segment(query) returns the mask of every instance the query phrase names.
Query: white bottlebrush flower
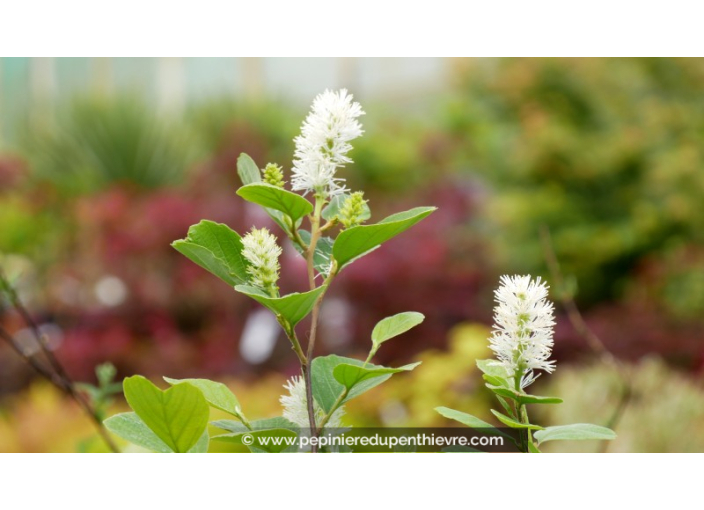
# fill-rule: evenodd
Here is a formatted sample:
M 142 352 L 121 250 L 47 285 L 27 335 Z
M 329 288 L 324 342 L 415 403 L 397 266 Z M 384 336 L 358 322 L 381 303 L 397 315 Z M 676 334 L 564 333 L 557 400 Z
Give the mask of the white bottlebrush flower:
M 550 373 L 554 370 L 554 361 L 549 360 L 553 345 L 553 328 L 554 324 L 553 305 L 548 299 L 548 286 L 538 277 L 535 281 L 529 276 L 501 276 L 501 285 L 495 292 L 495 300 L 498 304 L 494 309 L 494 328 L 490 341 L 490 346 L 499 360 L 497 364 L 503 366 L 511 377 L 520 377 L 520 387 L 524 388 L 532 383 L 537 377 L 533 370 L 543 370 Z
M 330 197 L 344 192 L 343 179 L 335 177 L 336 169 L 353 161 L 345 155 L 353 148 L 349 142 L 363 134 L 361 124 L 355 119 L 364 114 L 359 103 L 352 101 L 353 96 L 349 94 L 345 88 L 337 92 L 327 90 L 315 98 L 311 111 L 303 123 L 300 135 L 294 139 L 296 146 L 293 165 L 292 189 L 307 192 L 311 191 L 324 197 Z
M 264 290 L 275 297 L 278 288 L 276 284 L 279 278 L 279 270 L 280 268 L 278 259 L 282 252 L 281 247 L 277 245 L 277 240 L 275 236 L 269 233 L 268 229 L 264 228 L 260 229 L 253 228 L 249 233 L 242 238 L 243 247 L 242 255 L 250 264 L 247 269 L 250 279 L 251 284 Z
M 289 393 L 289 395 L 281 395 L 280 402 L 284 408 L 283 417 L 302 428 L 309 428 L 309 419 L 307 406 L 306 385 L 304 379 L 300 376 L 293 376 L 284 387 Z M 338 428 L 343 426 L 341 420 L 345 413 L 343 405 L 332 414 L 324 428 Z M 322 421 L 326 414 L 316 401 L 314 403 L 314 408 L 316 424 Z

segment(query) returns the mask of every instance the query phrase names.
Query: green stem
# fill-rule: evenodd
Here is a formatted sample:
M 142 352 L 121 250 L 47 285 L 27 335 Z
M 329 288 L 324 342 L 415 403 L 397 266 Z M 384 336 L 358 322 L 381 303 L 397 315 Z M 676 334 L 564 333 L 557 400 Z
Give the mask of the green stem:
M 371 358 L 375 355 L 376 351 L 376 348 L 375 350 L 373 346 L 372 348 L 369 353 L 369 354 L 364 363 L 362 368 L 365 368 L 368 363 L 370 362 Z
M 283 319 L 278 316 L 277 315 L 277 319 L 284 330 L 288 338 L 292 345 L 292 348 L 296 354 L 300 361 L 301 365 L 307 365 L 308 361 L 306 356 L 299 341 L 295 332 Z
M 253 430 L 251 425 L 250 423 L 244 415 L 240 412 L 238 412 L 236 416 L 237 416 L 244 426 L 245 425 L 249 430 Z
M 313 307 L 311 321 L 311 331 L 308 342 L 306 359 L 308 363 L 300 365 L 306 385 L 306 397 L 309 422 L 311 430 L 317 435 L 317 426 L 315 418 L 314 400 L 312 386 L 312 378 L 311 369 L 317 332 L 318 319 L 321 302 L 326 290 L 324 290 L 318 297 Z M 315 290 L 315 273 L 314 258 L 317 242 L 320 236 L 320 219 L 325 201 L 321 196 L 316 195 L 315 200 L 315 205 L 313 214 L 310 218 L 311 226 L 311 237 L 310 242 L 305 253 L 307 265 L 310 289 Z M 318 452 L 317 445 L 313 445 L 311 450 L 313 454 Z M 334 274 L 332 270 L 325 283 L 329 281 Z
M 294 244 L 298 245 L 303 253 L 307 253 L 308 249 L 308 245 L 304 242 L 300 235 L 298 231 L 293 225 L 289 224 L 290 231 L 287 233 L 289 238 Z
M 521 443 L 521 449 L 526 453 L 530 452 L 529 445 L 534 445 L 532 435 L 532 431 L 529 429 L 523 429 L 520 431 Z M 516 403 L 516 415 L 521 424 L 530 424 L 526 406 L 525 404 L 520 404 Z M 523 375 L 523 370 L 519 375 L 514 377 L 514 383 L 516 391 L 520 393 L 523 393 L 520 383 Z
M 311 223 L 311 235 L 310 242 L 305 253 L 308 267 L 309 286 L 311 290 L 315 289 L 315 275 L 314 256 L 317 243 L 321 235 L 320 224 L 320 219 L 325 200 L 317 195 L 315 198 L 315 205 L 313 215 L 310 219 Z
M 329 413 L 324 416 L 315 433 L 316 436 L 319 435 L 334 413 L 342 404 L 342 403 L 348 394 L 348 390 L 346 387 L 343 392 L 337 399 L 334 403 Z

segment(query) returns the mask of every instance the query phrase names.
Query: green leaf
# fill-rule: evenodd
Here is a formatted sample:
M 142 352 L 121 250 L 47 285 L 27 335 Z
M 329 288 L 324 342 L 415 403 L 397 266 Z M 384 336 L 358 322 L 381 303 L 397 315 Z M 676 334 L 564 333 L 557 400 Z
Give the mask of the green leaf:
M 489 359 L 487 360 L 477 360 L 476 362 L 477 366 L 483 374 L 494 377 L 497 377 L 503 379 L 507 379 L 511 376 L 504 367 L 500 365 L 498 365 L 496 360 Z
M 297 425 L 282 417 L 275 417 L 273 418 L 263 419 L 252 421 L 250 424 L 253 430 L 260 430 L 280 428 L 287 429 L 295 431 L 300 428 Z M 232 432 L 239 433 L 249 431 L 250 429 L 238 421 L 230 420 L 219 420 L 211 422 L 211 425 Z
M 262 180 L 260 171 L 258 167 L 251 157 L 244 153 L 241 153 L 237 162 L 237 168 L 238 174 L 244 186 L 254 183 L 258 183 Z
M 617 437 L 614 431 L 608 428 L 591 424 L 578 423 L 569 425 L 557 426 L 548 427 L 534 434 L 535 439 L 540 443 L 556 440 L 612 440 Z
M 243 433 L 251 430 L 242 423 L 243 422 L 228 419 L 224 419 L 211 422 L 210 424 L 215 427 L 234 433 Z
M 496 394 L 504 397 L 513 399 L 521 404 L 558 404 L 563 402 L 563 400 L 557 397 L 545 397 L 526 394 L 518 392 L 510 388 L 503 386 L 497 386 L 490 384 L 486 384 L 487 389 L 488 388 Z
M 146 449 L 160 453 L 173 453 L 173 450 L 168 446 L 133 412 L 128 412 L 115 415 L 105 420 L 104 425 L 109 431 L 126 440 L 136 445 Z
M 136 375 L 125 379 L 123 386 L 126 399 L 132 409 L 151 430 L 174 452 L 181 453 L 189 451 L 199 440 L 201 436 L 206 430 L 209 414 L 208 404 L 201 391 L 189 384 L 179 384 L 163 391 L 158 388 L 144 377 Z
M 226 225 L 204 220 L 197 224 L 191 226 L 185 239 L 175 241 L 171 244 L 175 249 L 200 266 L 220 278 L 231 286 L 246 284 L 248 280 L 247 268 L 248 263 L 241 254 L 243 247 L 241 237 Z
M 509 386 L 510 386 L 508 381 L 497 376 L 488 375 L 483 373 L 482 377 L 485 381 L 491 385 L 504 388 L 510 389 Z
M 436 407 L 435 411 L 445 417 L 459 422 L 471 428 L 484 429 L 487 434 L 498 436 L 502 436 L 511 439 L 508 435 L 495 428 L 494 426 L 472 415 L 445 407 Z
M 210 438 L 207 429 L 201 436 L 197 442 L 187 453 L 207 453 L 209 448 Z
M 417 367 L 422 362 L 418 362 L 397 368 L 379 367 L 375 366 L 373 367 L 368 363 L 366 367 L 342 363 L 336 366 L 333 370 L 333 375 L 337 381 L 345 387 L 348 391 L 348 397 L 344 400 L 346 401 L 360 394 L 356 392 L 356 387 L 362 382 L 389 374 L 391 375 L 405 371 L 410 371 Z
M 250 297 L 269 309 L 275 314 L 282 317 L 293 327 L 311 312 L 317 299 L 324 291 L 327 286 L 323 285 L 311 291 L 303 293 L 294 293 L 278 298 L 272 298 L 260 289 L 255 287 L 243 285 L 237 285 L 235 290 Z
M 266 183 L 253 183 L 241 187 L 236 193 L 246 200 L 257 204 L 267 208 L 279 211 L 291 218 L 292 225 L 298 225 L 300 219 L 309 214 L 313 211 L 313 205 L 307 200 L 299 195 Z
M 487 389 L 488 388 L 497 395 L 515 400 L 518 400 L 519 396 L 519 393 L 512 389 L 504 386 L 497 386 L 490 384 L 486 384 Z
M 151 451 L 159 453 L 173 453 L 173 450 L 168 446 L 142 421 L 136 413 L 132 412 L 127 412 L 115 415 L 109 418 L 104 421 L 105 426 L 109 431 L 122 438 L 136 445 Z M 203 453 L 207 452 L 209 441 L 208 431 L 204 431 L 197 443 L 186 453 Z
M 528 444 L 528 449 L 530 453 L 542 453 L 534 443 L 529 441 Z
M 298 437 L 297 433 L 284 428 L 275 428 L 255 431 L 239 432 L 215 436 L 211 439 L 215 441 L 228 442 L 236 444 L 242 444 L 253 450 L 274 453 L 278 453 L 296 444 L 294 442 L 290 443 L 286 441 Z M 262 438 L 269 438 L 267 444 L 262 444 Z
M 333 254 L 340 270 L 355 259 L 371 251 L 383 243 L 403 232 L 423 219 L 437 209 L 433 207 L 419 207 L 405 212 L 392 215 L 386 218 L 377 224 L 356 226 L 341 232 L 335 241 L 333 248 Z
M 342 195 L 337 195 L 331 199 L 330 203 L 323 209 L 322 216 L 326 221 L 330 221 L 339 214 L 339 212 L 346 199 L 351 195 L 349 194 L 340 194 Z M 363 211 L 359 218 L 360 222 L 364 222 L 371 218 L 371 212 L 366 202 L 363 206 Z
M 330 412 L 338 398 L 342 395 L 346 388 L 343 384 L 338 381 L 335 375 L 335 369 L 340 365 L 350 365 L 354 367 L 361 367 L 365 364 L 360 360 L 333 355 L 315 358 L 312 363 L 311 373 L 314 399 L 326 413 Z M 396 369 L 390 369 L 371 364 L 367 364 L 364 370 L 356 373 L 363 374 L 368 371 L 373 373 L 372 377 L 366 376 L 355 384 L 348 394 L 340 403 L 344 403 L 357 396 L 377 386 L 390 378 L 395 372 L 408 370 L 412 370 L 417 364 L 409 365 Z M 374 373 L 376 369 L 381 369 L 382 373 Z M 347 375 L 347 369 L 343 369 Z
M 329 237 L 322 237 L 317 241 L 314 257 L 314 268 L 320 273 L 326 274 L 329 269 L 332 258 L 332 248 L 335 241 Z M 301 238 L 306 245 L 310 245 L 311 233 L 302 229 L 298 231 Z M 294 243 L 294 246 L 299 253 L 305 257 L 305 253 L 298 244 Z
M 422 323 L 425 318 L 423 314 L 416 312 L 404 312 L 383 319 L 377 323 L 372 332 L 371 338 L 374 347 L 373 352 L 377 350 L 382 343 L 405 332 Z
M 213 407 L 239 417 L 241 413 L 240 406 L 237 398 L 231 390 L 224 384 L 206 379 L 181 379 L 181 380 L 164 377 L 164 380 L 171 385 L 182 384 L 190 384 L 200 390 L 203 394 L 207 402 Z
M 562 398 L 554 397 L 547 397 L 539 396 L 524 394 L 520 394 L 518 399 L 519 403 L 524 404 L 559 404 L 563 402 Z
M 255 162 L 247 155 L 242 153 L 238 159 L 237 168 L 238 166 L 238 173 L 244 186 L 257 183 L 261 183 L 262 179 L 260 171 Z M 289 227 L 286 222 L 282 213 L 275 209 L 265 207 L 264 208 L 267 213 L 285 232 L 289 232 Z
M 498 395 L 495 395 L 497 399 L 501 405 L 511 418 L 515 419 L 516 417 L 513 410 L 508 403 L 504 398 Z
M 537 425 L 531 424 L 525 424 L 515 420 L 499 412 L 492 409 L 491 411 L 501 422 L 509 427 L 517 429 L 543 430 L 543 427 Z

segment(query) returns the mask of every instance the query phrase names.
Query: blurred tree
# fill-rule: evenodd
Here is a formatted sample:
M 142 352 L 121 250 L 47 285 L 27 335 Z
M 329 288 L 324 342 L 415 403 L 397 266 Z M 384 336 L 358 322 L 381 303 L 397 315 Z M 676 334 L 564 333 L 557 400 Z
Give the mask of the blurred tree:
M 668 280 L 658 298 L 684 313 L 691 300 L 680 297 L 684 293 L 699 302 L 700 285 L 692 287 L 690 279 L 680 277 L 685 268 L 668 265 L 673 253 L 696 247 L 701 251 L 704 234 L 704 215 L 700 214 L 704 188 L 704 67 L 700 59 L 508 59 L 476 63 L 465 73 L 456 99 L 446 113 L 445 124 L 454 145 L 454 163 L 457 170 L 481 174 L 495 189 L 488 213 L 496 228 L 495 238 L 502 251 L 506 266 L 522 272 L 539 272 L 545 268 L 537 230 L 544 224 L 551 229 L 558 257 L 568 273 L 575 274 L 580 284 L 579 300 L 587 304 L 623 296 L 646 260 L 668 266 L 661 274 Z M 668 278 L 673 270 L 680 276 Z

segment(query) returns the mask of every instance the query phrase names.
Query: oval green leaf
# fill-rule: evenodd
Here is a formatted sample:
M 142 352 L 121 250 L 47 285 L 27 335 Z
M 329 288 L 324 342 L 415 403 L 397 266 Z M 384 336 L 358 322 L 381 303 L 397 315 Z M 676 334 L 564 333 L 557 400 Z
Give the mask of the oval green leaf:
M 246 185 L 237 190 L 237 194 L 246 200 L 257 204 L 263 207 L 279 211 L 291 218 L 292 225 L 297 225 L 300 219 L 309 214 L 313 211 L 313 205 L 307 200 L 299 195 L 275 186 L 265 183 L 260 182 Z
M 496 394 L 507 398 L 511 398 L 521 404 L 558 404 L 563 402 L 563 400 L 557 397 L 545 397 L 532 395 L 518 392 L 511 388 L 504 386 L 499 386 L 487 383 L 486 386 L 488 388 Z M 490 381 L 494 379 L 490 376 L 484 375 L 485 380 Z
M 416 312 L 404 312 L 383 319 L 377 323 L 372 332 L 371 338 L 376 351 L 380 344 L 409 330 L 423 322 L 425 318 L 423 314 Z
M 244 153 L 241 153 L 237 162 L 237 172 L 244 186 L 245 185 L 261 182 L 262 178 L 259 168 L 250 156 Z
M 417 364 L 408 365 L 399 369 L 391 369 L 371 364 L 367 364 L 364 370 L 355 373 L 364 377 L 354 384 L 349 389 L 338 380 L 335 375 L 336 368 L 341 365 L 348 365 L 354 367 L 361 367 L 365 364 L 360 360 L 333 355 L 314 358 L 312 364 L 311 373 L 314 399 L 326 413 L 330 411 L 343 392 L 347 390 L 348 394 L 342 401 L 343 403 L 375 387 L 389 379 L 393 374 L 399 371 L 412 370 Z M 367 372 L 373 372 L 378 369 L 384 370 L 384 373 L 377 373 L 370 377 L 363 375 Z M 338 372 L 338 377 L 342 373 Z M 346 371 L 350 369 L 341 369 Z
M 494 377 L 497 377 L 502 379 L 506 379 L 511 376 L 503 366 L 498 364 L 496 360 L 489 359 L 487 360 L 477 360 L 476 363 L 477 366 L 483 374 Z
M 181 384 L 190 384 L 200 390 L 208 403 L 213 407 L 235 416 L 240 416 L 240 405 L 237 398 L 231 390 L 224 384 L 206 379 L 175 379 L 163 377 L 166 382 L 172 385 Z
M 338 264 L 339 271 L 346 265 L 408 229 L 435 211 L 436 207 L 419 207 L 408 211 L 391 215 L 375 225 L 362 225 L 345 230 L 338 235 L 333 247 L 333 255 Z
M 311 312 L 317 299 L 324 291 L 326 287 L 323 285 L 311 291 L 303 293 L 294 293 L 278 298 L 272 298 L 260 289 L 252 286 L 242 285 L 237 285 L 234 290 L 250 297 L 269 309 L 276 315 L 283 318 L 293 327 Z
M 515 420 L 495 410 L 491 409 L 492 414 L 494 414 L 501 422 L 509 427 L 517 429 L 543 430 L 543 427 L 537 425 L 531 424 L 525 424 Z
M 397 368 L 393 368 L 367 365 L 366 367 L 362 366 L 347 364 L 343 363 L 336 366 L 333 371 L 333 375 L 337 381 L 345 387 L 348 391 L 348 397 L 345 401 L 358 395 L 355 389 L 361 383 L 368 380 L 387 375 L 391 375 L 406 371 L 410 371 L 417 367 L 422 362 L 417 362 Z
M 248 280 L 247 268 L 248 263 L 241 253 L 243 248 L 241 237 L 226 225 L 210 221 L 204 220 L 199 223 L 190 227 L 186 239 L 174 241 L 171 245 L 183 255 L 232 286 L 246 284 Z
M 614 431 L 606 427 L 590 424 L 579 423 L 568 425 L 548 427 L 534 434 L 535 439 L 540 443 L 556 440 L 612 440 L 617 437 Z
M 506 434 L 497 429 L 492 425 L 472 415 L 446 407 L 435 407 L 435 411 L 447 418 L 463 424 L 471 428 L 482 429 L 488 434 L 499 436 L 503 436 L 507 438 L 512 439 Z
M 251 184 L 262 182 L 261 172 L 251 157 L 241 152 L 237 162 L 238 174 L 244 186 Z M 275 209 L 265 207 L 265 210 L 275 223 L 277 223 L 284 231 L 288 233 L 289 227 L 286 222 L 282 213 Z
M 139 417 L 135 412 L 127 412 L 115 415 L 109 418 L 104 421 L 105 426 L 109 431 L 122 438 L 142 448 L 158 453 L 174 453 Z M 206 429 L 197 442 L 187 453 L 206 453 L 209 445 L 209 437 Z
M 123 386 L 126 399 L 131 408 L 148 427 L 172 450 L 177 453 L 188 452 L 199 440 L 202 434 L 206 431 L 209 415 L 208 403 L 200 390 L 189 384 L 179 384 L 163 391 L 142 376 L 133 376 L 125 379 Z

